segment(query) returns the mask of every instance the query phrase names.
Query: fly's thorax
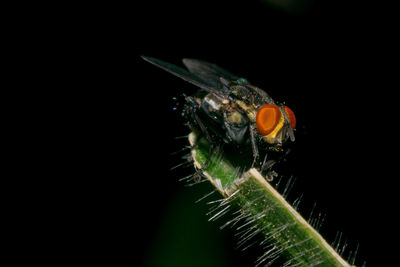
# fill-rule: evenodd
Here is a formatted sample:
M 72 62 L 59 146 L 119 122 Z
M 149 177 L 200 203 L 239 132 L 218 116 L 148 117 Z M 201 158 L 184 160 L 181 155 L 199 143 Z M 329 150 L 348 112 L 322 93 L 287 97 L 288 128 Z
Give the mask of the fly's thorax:
M 228 110 L 227 114 L 227 118 L 228 122 L 232 124 L 243 125 L 245 122 L 246 121 L 244 117 L 241 113 L 236 110 Z
M 223 123 L 227 138 L 232 142 L 236 144 L 242 144 L 247 141 L 247 137 L 249 126 L 249 121 L 246 115 L 235 105 L 226 105 L 224 111 L 224 119 Z
M 239 100 L 236 101 L 236 102 L 240 107 L 242 109 L 246 112 L 246 114 L 250 121 L 254 123 L 256 121 L 256 117 L 257 113 L 256 108 L 253 104 L 248 104 L 243 101 Z
M 235 101 L 231 101 L 228 97 L 223 97 L 210 93 L 203 97 L 201 106 L 203 110 L 207 117 L 211 119 L 214 123 L 214 130 L 219 128 L 218 135 L 227 143 L 243 144 L 245 142 L 248 135 L 248 130 L 249 120 L 246 115 L 243 111 Z
M 236 102 L 233 102 L 226 98 L 223 98 L 210 94 L 210 96 L 205 97 L 205 101 L 211 106 L 213 106 L 217 111 L 217 109 L 224 114 L 224 118 L 226 122 L 232 125 L 241 126 L 247 125 L 249 120 L 248 119 L 239 106 Z

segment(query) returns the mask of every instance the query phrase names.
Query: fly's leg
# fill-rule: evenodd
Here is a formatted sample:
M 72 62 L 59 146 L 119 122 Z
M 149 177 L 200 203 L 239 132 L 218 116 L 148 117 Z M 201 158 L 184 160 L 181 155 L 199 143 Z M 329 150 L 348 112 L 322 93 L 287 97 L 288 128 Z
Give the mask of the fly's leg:
M 255 167 L 254 166 L 259 156 L 259 153 L 256 142 L 254 129 L 251 125 L 250 128 L 250 135 L 252 148 L 253 156 L 253 161 L 251 167 Z
M 263 174 L 266 178 L 267 181 L 271 181 L 276 177 L 278 176 L 278 173 L 273 170 L 272 168 L 275 164 L 279 163 L 284 160 L 289 153 L 291 149 L 287 149 L 283 154 L 282 153 L 278 159 L 271 160 L 267 160 L 268 152 L 266 155 L 260 169 L 261 174 Z M 264 174 L 265 172 L 265 176 Z
M 286 156 L 289 154 L 290 150 L 291 149 L 287 149 L 284 153 L 284 154 L 280 156 L 278 160 L 269 160 L 264 163 L 261 169 L 262 169 L 262 171 L 266 170 L 267 172 L 266 177 L 267 181 L 271 181 L 275 178 L 273 177 L 277 177 L 278 175 L 272 168 L 275 164 L 280 162 L 283 160 L 285 160 Z
M 262 174 L 265 170 L 266 172 L 266 173 L 265 177 L 267 181 L 272 181 L 274 178 L 275 177 L 279 175 L 274 171 L 272 170 L 272 166 L 276 164 L 276 161 L 274 160 L 268 160 L 264 162 L 261 168 L 261 172 Z

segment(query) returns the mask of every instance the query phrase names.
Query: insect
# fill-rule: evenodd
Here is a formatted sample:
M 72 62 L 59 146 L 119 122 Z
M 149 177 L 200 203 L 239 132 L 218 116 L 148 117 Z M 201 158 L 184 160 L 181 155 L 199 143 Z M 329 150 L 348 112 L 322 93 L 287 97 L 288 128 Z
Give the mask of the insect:
M 285 152 L 284 145 L 290 140 L 295 141 L 294 131 L 296 124 L 296 118 L 293 111 L 289 107 L 277 103 L 264 91 L 257 87 L 252 85 L 245 79 L 237 76 L 213 64 L 194 59 L 182 59 L 187 70 L 172 64 L 150 57 L 141 57 L 146 61 L 200 88 L 199 94 L 192 96 L 185 96 L 185 102 L 184 113 L 188 120 L 190 125 L 206 138 L 210 145 L 209 150 L 209 155 L 202 169 L 207 166 L 213 151 L 221 142 L 239 148 L 251 148 L 252 154 L 252 166 L 258 168 L 262 171 L 267 171 L 267 179 L 272 179 L 276 174 L 271 168 L 277 160 L 267 160 L 267 156 L 272 153 L 280 153 Z M 259 160 L 264 156 L 264 161 Z

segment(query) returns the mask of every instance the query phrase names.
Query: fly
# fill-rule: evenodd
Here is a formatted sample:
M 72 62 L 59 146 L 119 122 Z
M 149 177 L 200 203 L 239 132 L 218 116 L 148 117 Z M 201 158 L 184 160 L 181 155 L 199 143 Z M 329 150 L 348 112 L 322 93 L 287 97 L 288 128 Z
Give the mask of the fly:
M 296 125 L 296 119 L 292 110 L 286 106 L 275 102 L 265 91 L 251 84 L 245 79 L 237 76 L 213 64 L 194 59 L 182 59 L 187 70 L 172 64 L 150 57 L 143 57 L 143 59 L 160 68 L 200 88 L 199 94 L 191 96 L 185 96 L 185 104 L 184 113 L 189 121 L 190 126 L 205 137 L 210 145 L 208 158 L 203 166 L 203 170 L 209 162 L 212 153 L 216 146 L 222 142 L 239 149 L 244 148 L 251 148 L 252 153 L 252 166 L 257 168 L 263 172 L 267 170 L 267 176 L 270 180 L 277 174 L 271 169 L 277 160 L 267 160 L 269 154 L 287 152 L 283 145 L 289 140 L 295 141 L 294 132 Z M 260 161 L 261 155 L 264 160 Z

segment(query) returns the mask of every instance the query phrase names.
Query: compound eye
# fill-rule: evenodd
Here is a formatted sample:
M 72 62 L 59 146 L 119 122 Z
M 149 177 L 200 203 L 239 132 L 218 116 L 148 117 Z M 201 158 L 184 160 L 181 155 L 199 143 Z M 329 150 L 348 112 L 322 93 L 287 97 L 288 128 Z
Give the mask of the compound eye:
M 257 113 L 256 119 L 256 123 L 258 130 L 261 135 L 267 135 L 273 131 L 279 122 L 281 116 L 281 112 L 279 108 L 275 105 L 271 104 L 269 104 L 261 107 Z
M 287 106 L 283 106 L 284 109 L 289 120 L 290 124 L 293 130 L 294 128 L 295 130 L 296 124 L 296 118 L 293 111 L 288 107 Z

